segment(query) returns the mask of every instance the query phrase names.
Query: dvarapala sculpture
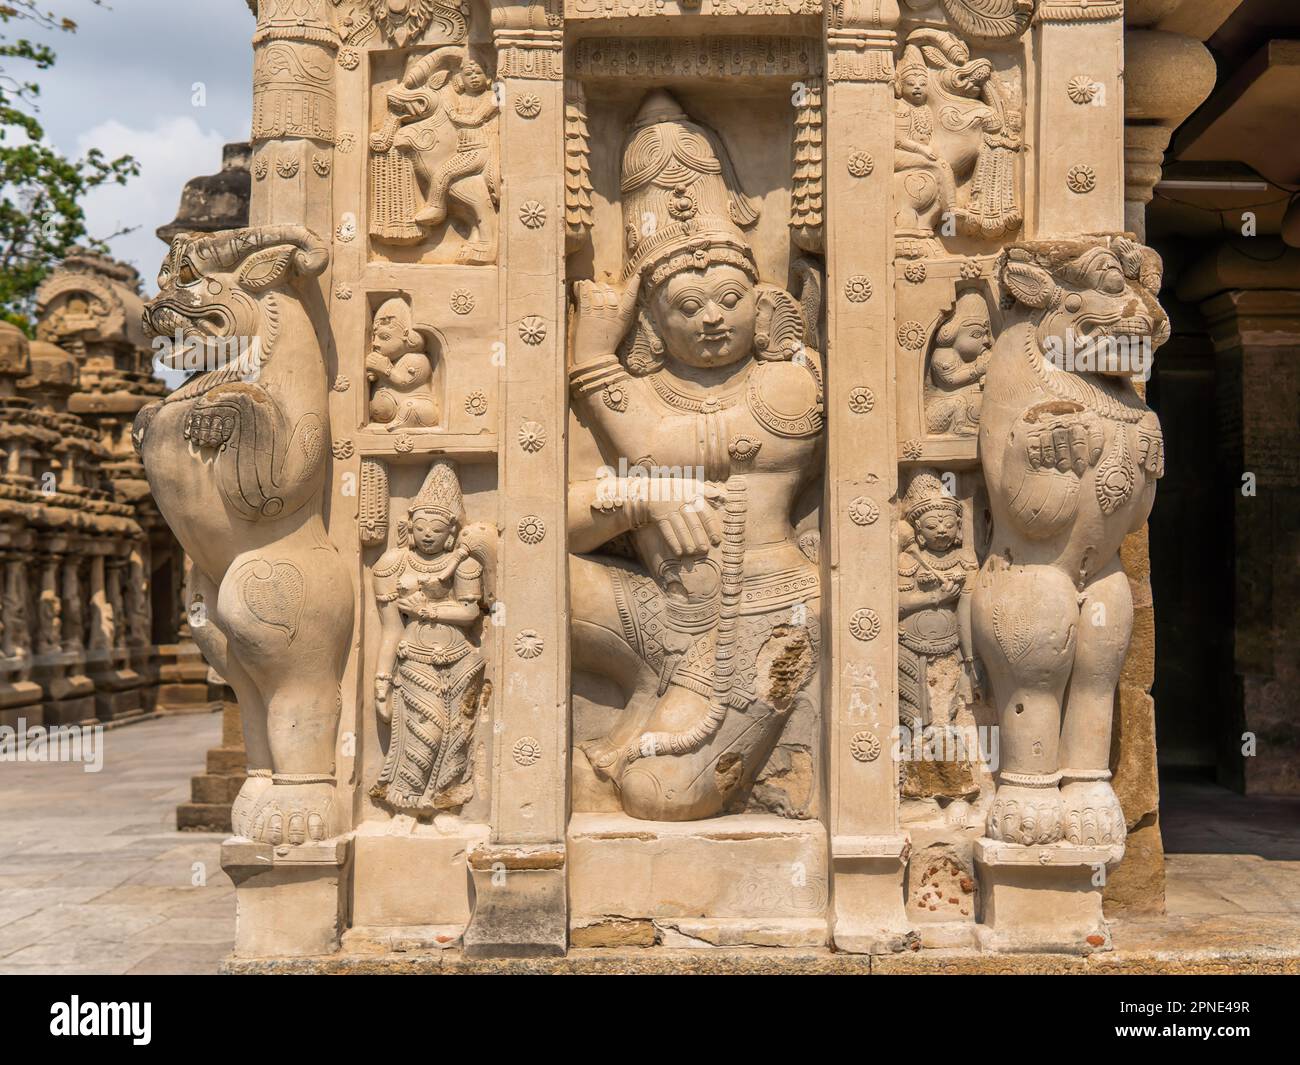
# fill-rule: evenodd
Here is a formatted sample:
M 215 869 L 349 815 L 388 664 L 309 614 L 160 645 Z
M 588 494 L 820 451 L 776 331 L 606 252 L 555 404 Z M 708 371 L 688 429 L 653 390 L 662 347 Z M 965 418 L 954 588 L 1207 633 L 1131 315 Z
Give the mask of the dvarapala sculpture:
M 975 647 L 988 671 L 1001 725 L 1001 773 L 985 832 L 993 839 L 1034 846 L 1064 839 L 1076 844 L 1119 845 L 1125 838 L 1125 817 L 1110 783 L 1109 758 L 1115 690 L 1132 631 L 1133 609 L 1128 580 L 1117 556 L 1122 539 L 1145 523 L 1163 467 L 1163 444 L 1157 417 L 1144 403 L 1132 380 L 1148 370 L 1151 352 L 1169 337 L 1168 319 L 1156 301 L 1162 271 L 1158 255 L 1122 236 L 1011 245 L 1001 278 L 1022 312 L 999 336 L 988 367 L 979 435 L 979 450 L 993 517 L 993 539 L 972 596 Z
M 799 306 L 789 292 L 761 282 L 744 228 L 757 220 L 757 208 L 738 188 L 725 147 L 713 131 L 688 118 L 668 92 L 654 90 L 644 100 L 624 147 L 621 176 L 625 261 L 621 285 L 576 282 L 570 383 L 578 411 L 589 423 L 608 465 L 603 475 L 572 483 L 569 502 L 574 666 L 611 678 L 628 696 L 627 712 L 607 737 L 583 745 L 597 774 L 615 783 L 625 812 L 641 819 L 682 821 L 714 816 L 740 802 L 767 758 L 798 698 L 816 699 L 819 575 L 797 544 L 791 518 L 795 499 L 817 471 L 823 427 L 818 355 L 806 348 Z M 588 553 L 625 533 L 631 533 L 636 564 Z
M 483 610 L 487 603 L 484 574 L 496 532 L 480 525 L 466 526 L 459 477 L 450 462 L 436 462 L 398 530 L 398 546 L 384 553 L 374 567 L 374 587 L 382 621 L 375 689 L 377 713 L 392 728 L 385 763 L 372 795 L 393 809 L 420 815 L 460 807 L 472 796 L 473 784 L 467 777 L 469 750 L 475 726 L 492 688 L 484 679 L 486 659 L 480 647 Z
M 322 523 L 329 441 L 326 377 L 320 343 L 308 306 L 317 297 L 315 279 L 328 265 L 328 246 L 301 225 L 279 225 L 177 238 L 159 276 L 159 295 L 146 306 L 145 326 L 160 337 L 177 334 L 221 362 L 139 413 L 133 435 L 158 506 L 193 562 L 191 620 L 195 642 L 239 696 L 250 772 L 231 812 L 235 834 L 268 843 L 301 843 L 334 835 L 334 761 L 340 681 L 354 618 L 350 576 Z

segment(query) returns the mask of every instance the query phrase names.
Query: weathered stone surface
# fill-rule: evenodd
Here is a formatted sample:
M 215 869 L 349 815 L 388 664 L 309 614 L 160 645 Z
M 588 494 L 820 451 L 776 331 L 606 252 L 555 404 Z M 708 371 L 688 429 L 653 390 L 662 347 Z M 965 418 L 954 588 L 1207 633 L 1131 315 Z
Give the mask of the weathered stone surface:
M 351 914 L 354 926 L 371 928 L 397 926 L 459 926 L 462 930 L 470 915 L 466 887 L 469 875 L 466 853 L 476 837 L 463 834 L 444 835 L 432 827 L 380 822 L 365 826 L 355 835 Z
M 659 943 L 659 934 L 655 923 L 649 920 L 630 920 L 622 918 L 593 919 L 580 920 L 571 926 L 569 939 L 571 947 L 576 949 L 591 948 L 652 947 Z
M 570 906 L 575 928 L 609 917 L 627 920 L 670 919 L 665 925 L 691 936 L 679 919 L 707 919 L 731 923 L 734 930 L 752 921 L 756 938 L 772 919 L 795 919 L 819 924 L 824 941 L 827 881 L 825 830 L 818 822 L 794 821 L 768 815 L 747 815 L 678 824 L 647 823 L 619 814 L 580 814 L 573 817 L 569 828 Z M 707 932 L 697 938 L 707 939 L 715 933 Z M 747 934 L 737 931 L 716 936 Z
M 977 929 L 977 940 L 984 950 L 1033 953 L 1086 954 L 1111 949 L 1111 933 L 1103 917 L 1101 886 L 1106 869 L 1118 863 L 1123 844 L 1104 846 L 1080 846 L 1065 841 L 1035 847 L 982 839 L 975 844 L 974 857 L 981 890 L 981 921 Z
M 1108 872 L 1103 893 L 1104 912 L 1111 918 L 1130 915 L 1162 914 L 1166 911 L 1165 888 L 1166 878 L 1165 859 L 1158 817 L 1153 813 L 1129 828 L 1124 861 Z
M 138 417 L 135 434 L 158 501 L 194 560 L 195 641 L 240 696 L 249 773 L 232 810 L 232 847 L 353 848 L 351 901 L 337 906 L 330 877 L 279 861 L 271 884 L 303 906 L 289 950 L 319 943 L 340 912 L 352 915 L 344 951 L 460 955 L 442 939 L 462 926 L 465 956 L 537 958 L 590 949 L 836 948 L 865 955 L 960 947 L 1085 951 L 1109 945 L 1090 863 L 1118 862 L 1128 828 L 1144 827 L 1142 885 L 1158 848 L 1150 695 L 1152 615 L 1141 534 L 1165 460 L 1159 424 L 1134 383 L 1168 332 L 1157 256 L 1125 233 L 1123 19 L 1119 5 L 896 4 L 833 5 L 825 27 L 787 12 L 703 10 L 704 43 L 677 34 L 674 9 L 637 18 L 479 0 L 457 8 L 305 1 L 257 4 L 249 224 L 205 236 L 178 234 L 146 318 L 156 333 L 249 344 Z M 1187 101 L 1161 95 L 1139 71 L 1146 109 L 1164 123 Z M 234 776 L 232 743 L 209 757 L 212 773 Z M 241 905 L 258 881 L 239 866 Z M 240 940 L 269 949 L 252 924 Z
M 235 885 L 238 903 L 234 955 L 239 958 L 328 955 L 338 950 L 346 918 L 348 866 L 351 858 L 351 841 L 312 842 L 300 845 L 283 844 L 275 846 L 234 837 L 222 845 L 221 864 Z

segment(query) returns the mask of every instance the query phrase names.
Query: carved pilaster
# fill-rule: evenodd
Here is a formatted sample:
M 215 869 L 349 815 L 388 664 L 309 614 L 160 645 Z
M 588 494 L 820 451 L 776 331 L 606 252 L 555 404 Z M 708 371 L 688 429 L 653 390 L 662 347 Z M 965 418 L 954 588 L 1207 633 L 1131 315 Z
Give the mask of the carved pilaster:
M 38 602 L 39 622 L 37 634 L 37 653 L 42 656 L 56 656 L 62 649 L 62 606 L 58 591 L 58 575 L 62 559 L 59 554 L 50 553 L 42 556 L 40 568 L 40 588 Z
M 1145 212 L 1156 184 L 1160 181 L 1164 156 L 1173 132 L 1211 92 L 1216 78 L 1216 66 L 1208 50 L 1197 39 L 1179 34 L 1129 29 L 1124 35 L 1125 72 L 1124 93 L 1125 229 L 1145 240 Z
M 252 225 L 270 222 L 301 222 L 320 232 L 329 232 L 329 178 L 336 135 L 335 63 L 340 38 L 332 24 L 330 0 L 261 0 L 254 39 L 253 182 L 250 215 Z
M 896 0 L 832 0 L 826 10 L 827 81 L 833 82 L 859 82 L 892 83 L 894 75 L 894 48 L 899 12 Z
M 499 79 L 555 81 L 563 79 L 563 17 L 561 4 L 554 0 L 528 3 L 493 3 L 492 20 L 494 41 L 497 51 L 497 75 Z
M 21 545 L 29 534 L 0 527 L 0 603 L 0 726 L 17 727 L 21 721 L 28 727 L 42 724 L 41 688 L 31 680 L 32 662 L 32 647 L 25 572 L 27 563 L 25 553 L 14 546 L 14 541 Z
M 30 679 L 33 644 L 28 599 L 27 568 L 30 559 L 27 554 L 14 552 L 5 555 L 3 561 L 3 588 L 2 595 L 4 614 L 3 650 L 17 678 L 24 681 Z
M 1044 0 L 1038 7 L 1031 39 L 1037 65 L 1037 96 L 1028 179 L 1032 186 L 1025 235 L 1030 238 L 1052 239 L 1083 233 L 1114 232 L 1122 227 L 1124 186 L 1123 127 L 1123 4 L 1073 0 Z
M 466 952 L 478 956 L 526 956 L 563 954 L 568 933 L 565 852 L 567 800 L 569 669 L 567 612 L 566 493 L 567 407 L 564 336 L 565 101 L 559 16 L 537 4 L 494 6 L 493 22 L 503 103 L 500 128 L 502 189 L 500 208 L 501 336 L 506 348 L 500 386 L 499 523 L 503 531 L 499 562 L 505 617 L 497 675 L 505 679 L 494 708 L 491 837 L 469 855 L 477 893 L 477 909 L 464 937 Z M 519 443 L 522 426 L 531 426 L 529 439 L 546 441 L 539 447 Z
M 886 513 L 896 492 L 894 346 L 891 339 L 892 265 L 893 52 L 899 7 L 891 2 L 835 3 L 828 12 L 825 106 L 825 193 L 828 209 L 826 233 L 828 478 L 822 520 L 830 551 L 823 550 L 823 586 L 829 606 L 828 658 L 834 667 L 825 672 L 830 742 L 829 757 L 831 850 L 834 879 L 833 942 L 841 950 L 876 953 L 902 949 L 908 936 L 901 886 L 908 842 L 899 829 L 895 743 L 897 646 L 891 635 L 898 593 L 892 567 L 861 565 L 862 560 L 897 557 L 894 522 L 856 523 L 849 514 L 862 498 Z
M 85 625 L 84 600 L 80 571 L 82 562 L 81 557 L 70 555 L 63 560 L 62 575 L 62 645 L 65 652 L 81 656 L 84 651 L 84 629 Z

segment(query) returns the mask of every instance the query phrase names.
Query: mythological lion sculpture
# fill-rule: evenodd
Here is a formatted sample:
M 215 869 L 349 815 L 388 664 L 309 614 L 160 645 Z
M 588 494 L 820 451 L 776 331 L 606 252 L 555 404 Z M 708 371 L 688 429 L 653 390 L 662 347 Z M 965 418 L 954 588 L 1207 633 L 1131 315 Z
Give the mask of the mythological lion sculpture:
M 1149 370 L 1150 355 L 1169 335 L 1168 319 L 1156 301 L 1162 267 L 1156 254 L 1124 237 L 1018 244 L 1007 249 L 1002 281 L 1023 312 L 998 338 L 987 373 L 978 447 L 993 515 L 993 539 L 973 592 L 974 645 L 989 674 L 1000 720 L 1002 761 L 998 789 L 985 827 L 989 838 L 1031 846 L 1065 840 L 1082 845 L 1122 845 L 1126 831 L 1124 815 L 1110 783 L 1109 760 L 1114 695 L 1132 630 L 1133 610 L 1128 581 L 1117 556 L 1122 539 L 1146 521 L 1164 462 L 1159 423 L 1131 380 Z
M 334 835 L 334 761 L 340 680 L 352 628 L 353 600 L 347 571 L 322 522 L 329 438 L 326 377 L 318 334 L 306 305 L 315 295 L 314 280 L 328 265 L 328 246 L 301 226 L 277 225 L 177 239 L 159 275 L 159 294 L 144 311 L 147 329 L 229 358 L 140 412 L 133 433 L 156 503 L 193 562 L 191 595 L 194 638 L 207 659 L 233 686 L 241 708 L 250 773 L 231 811 L 235 834 L 268 843 L 301 843 Z

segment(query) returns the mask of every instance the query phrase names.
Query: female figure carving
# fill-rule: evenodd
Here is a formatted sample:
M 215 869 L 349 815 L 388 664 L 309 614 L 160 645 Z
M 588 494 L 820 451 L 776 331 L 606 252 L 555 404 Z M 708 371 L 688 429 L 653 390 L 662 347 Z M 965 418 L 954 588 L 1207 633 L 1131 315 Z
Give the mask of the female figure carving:
M 436 462 L 398 531 L 399 546 L 383 554 L 374 567 L 374 585 L 382 626 L 375 684 L 376 711 L 381 720 L 392 725 L 389 746 L 381 774 L 370 794 L 394 809 L 419 814 L 461 807 L 473 794 L 468 757 L 474 726 L 490 695 L 478 632 L 486 601 L 483 564 L 490 550 L 490 538 L 480 526 L 465 527 L 460 485 L 455 470 L 448 462 Z

